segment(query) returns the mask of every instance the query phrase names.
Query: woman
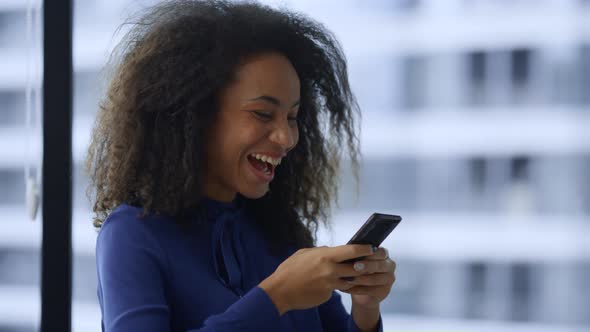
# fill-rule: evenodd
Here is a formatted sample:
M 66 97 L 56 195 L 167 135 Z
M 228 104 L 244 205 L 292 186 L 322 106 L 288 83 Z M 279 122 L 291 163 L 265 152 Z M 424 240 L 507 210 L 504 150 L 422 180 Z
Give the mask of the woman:
M 379 304 L 388 294 L 394 281 L 395 264 L 384 249 L 355 244 L 336 247 L 314 247 L 315 233 L 320 222 L 326 222 L 331 200 L 336 196 L 336 179 L 342 145 L 346 146 L 352 164 L 357 165 L 358 145 L 354 121 L 357 106 L 349 87 L 344 56 L 334 37 L 319 24 L 298 14 L 276 10 L 254 3 L 234 3 L 222 1 L 175 1 L 156 6 L 138 20 L 121 43 L 119 59 L 98 116 L 89 151 L 87 169 L 92 180 L 90 188 L 98 233 L 96 255 L 103 331 L 382 331 Z M 352 315 L 346 314 L 336 289 L 352 295 Z M 340 262 L 357 257 L 366 257 L 355 264 Z

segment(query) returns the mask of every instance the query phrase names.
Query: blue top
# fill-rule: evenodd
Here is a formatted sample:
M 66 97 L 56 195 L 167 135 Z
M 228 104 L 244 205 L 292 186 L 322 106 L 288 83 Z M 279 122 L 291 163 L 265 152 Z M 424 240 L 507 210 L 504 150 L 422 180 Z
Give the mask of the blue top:
M 202 217 L 207 219 L 203 226 L 183 229 L 169 216 L 150 214 L 141 219 L 137 216 L 143 209 L 124 204 L 117 207 L 107 218 L 101 228 L 97 238 L 96 255 L 98 278 L 98 295 L 102 316 L 102 330 L 112 332 L 137 331 L 204 331 L 228 332 L 243 331 L 304 331 L 309 332 L 322 331 L 355 332 L 359 331 L 352 318 L 345 310 L 338 293 L 334 292 L 330 300 L 316 307 L 305 310 L 292 310 L 281 316 L 266 292 L 257 285 L 275 271 L 278 266 L 292 251 L 284 257 L 277 257 L 270 254 L 267 243 L 258 227 L 236 202 L 228 203 L 205 200 L 207 211 Z M 380 319 L 378 331 L 382 331 L 382 324 Z

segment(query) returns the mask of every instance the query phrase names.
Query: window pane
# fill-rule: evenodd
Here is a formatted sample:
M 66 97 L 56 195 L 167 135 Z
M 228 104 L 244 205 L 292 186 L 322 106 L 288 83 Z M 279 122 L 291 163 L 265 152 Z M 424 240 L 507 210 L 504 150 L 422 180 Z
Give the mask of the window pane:
M 319 244 L 338 245 L 345 243 L 372 212 L 400 214 L 405 219 L 384 243 L 398 263 L 397 281 L 382 307 L 386 330 L 478 330 L 486 324 L 499 331 L 573 331 L 590 327 L 590 320 L 582 308 L 590 307 L 586 283 L 590 262 L 586 238 L 590 235 L 590 141 L 588 137 L 589 86 L 590 40 L 567 23 L 587 21 L 588 1 L 438 1 L 270 0 L 261 2 L 297 9 L 325 24 L 342 43 L 349 65 L 351 84 L 363 111 L 361 143 L 363 154 L 357 198 L 353 174 L 346 161 L 341 175 L 340 206 L 333 215 L 333 233 L 321 229 Z M 83 172 L 84 154 L 104 83 L 101 69 L 121 34 L 112 35 L 128 14 L 159 1 L 75 0 L 74 197 L 74 279 L 73 326 L 75 331 L 100 331 L 100 311 L 96 297 L 96 271 L 93 263 L 96 234 L 91 225 L 90 205 L 84 194 L 88 180 Z M 0 103 L 22 107 L 24 97 L 19 89 L 0 89 Z M 7 123 L 21 123 L 23 119 L 19 112 L 5 112 L 0 118 Z M 0 179 L 18 188 L 16 171 L 7 169 Z M 350 310 L 350 296 L 343 295 L 344 305 Z M 0 199 L 14 199 L 0 191 Z M 0 33 L 0 42 L 9 34 Z
M 40 270 L 41 222 L 40 213 L 35 217 L 35 222 L 31 222 L 27 210 L 26 194 L 27 178 L 39 185 L 40 179 L 41 146 L 40 95 L 42 56 L 41 26 L 40 15 L 41 1 L 9 1 L 0 1 L 0 331 L 36 331 L 39 325 L 40 315 Z

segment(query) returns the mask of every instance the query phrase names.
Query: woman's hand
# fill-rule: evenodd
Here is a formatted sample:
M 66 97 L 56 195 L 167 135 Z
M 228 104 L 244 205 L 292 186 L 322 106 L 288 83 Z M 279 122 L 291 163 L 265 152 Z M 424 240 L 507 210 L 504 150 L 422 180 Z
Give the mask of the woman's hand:
M 378 266 L 384 260 L 370 260 L 371 264 L 367 264 L 367 269 L 363 271 L 356 271 L 351 263 L 340 263 L 346 260 L 373 255 L 373 248 L 369 245 L 345 245 L 336 247 L 320 247 L 303 249 L 299 250 L 283 262 L 271 276 L 261 282 L 259 286 L 267 293 L 277 308 L 281 315 L 289 310 L 300 309 L 306 309 L 317 306 L 329 300 L 335 288 L 344 291 L 356 286 L 342 279 L 344 277 L 358 277 L 364 274 L 369 270 L 371 271 L 383 268 Z M 369 304 L 373 303 L 373 298 L 367 299 L 359 298 L 364 301 L 368 300 Z M 363 262 L 370 261 L 366 257 Z
M 352 303 L 362 309 L 374 309 L 379 308 L 379 303 L 387 297 L 395 280 L 395 275 L 396 263 L 389 258 L 387 249 L 383 248 L 379 248 L 379 250 L 372 255 L 364 258 L 363 260 L 354 263 L 355 268 L 363 274 L 348 282 L 352 287 L 341 291 L 351 294 L 352 298 Z

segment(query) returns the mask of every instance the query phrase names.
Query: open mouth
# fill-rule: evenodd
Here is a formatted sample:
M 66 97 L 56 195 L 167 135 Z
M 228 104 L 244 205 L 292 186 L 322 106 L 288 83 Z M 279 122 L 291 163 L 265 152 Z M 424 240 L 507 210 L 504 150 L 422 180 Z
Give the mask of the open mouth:
M 274 173 L 275 167 L 273 164 L 258 159 L 252 155 L 248 155 L 247 157 L 249 162 L 256 171 L 262 176 L 264 180 L 268 180 L 273 178 L 274 177 Z

